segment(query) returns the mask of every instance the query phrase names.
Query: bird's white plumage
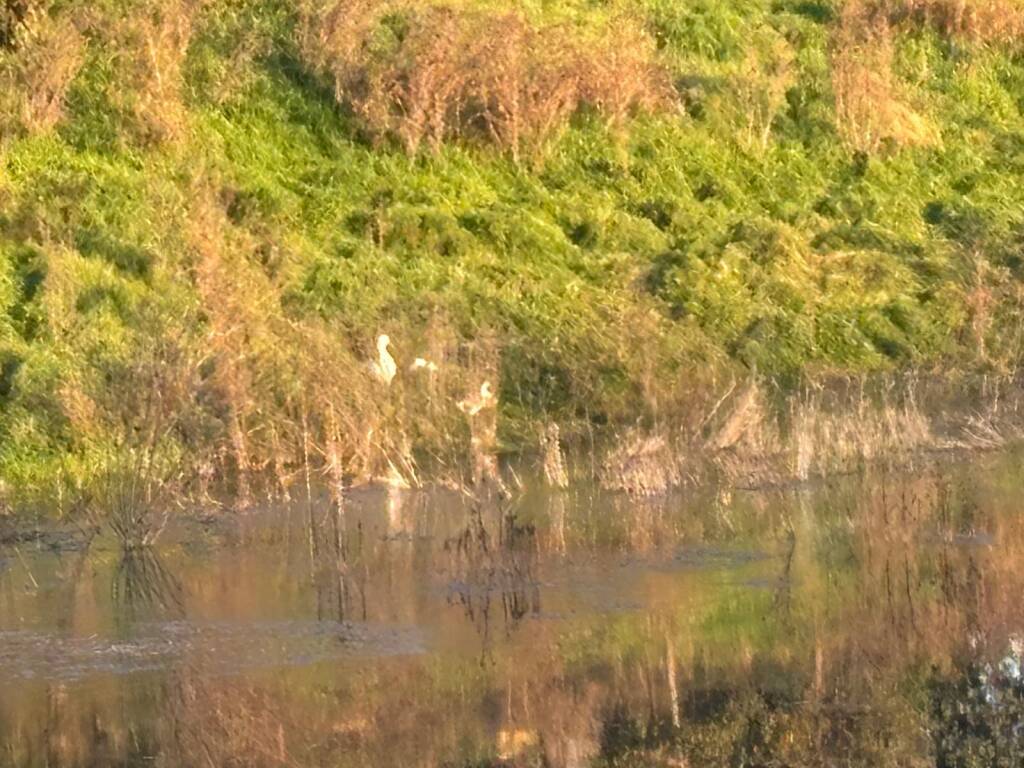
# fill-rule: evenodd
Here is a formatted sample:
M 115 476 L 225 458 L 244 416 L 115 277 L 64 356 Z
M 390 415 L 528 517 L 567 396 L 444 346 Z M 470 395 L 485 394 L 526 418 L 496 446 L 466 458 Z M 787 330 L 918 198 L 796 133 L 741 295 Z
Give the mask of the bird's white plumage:
M 379 380 L 388 385 L 390 385 L 397 373 L 397 364 L 395 360 L 388 350 L 390 339 L 387 334 L 382 334 L 378 337 L 377 344 L 378 359 L 371 362 L 370 366 L 373 373 Z
M 434 362 L 422 357 L 417 357 L 410 366 L 411 371 L 425 370 L 431 373 L 436 373 L 439 369 L 438 365 L 434 363 Z
M 469 397 L 457 403 L 457 407 L 469 416 L 475 416 L 485 409 L 493 405 L 495 398 L 489 381 L 485 381 L 481 386 L 479 393 Z

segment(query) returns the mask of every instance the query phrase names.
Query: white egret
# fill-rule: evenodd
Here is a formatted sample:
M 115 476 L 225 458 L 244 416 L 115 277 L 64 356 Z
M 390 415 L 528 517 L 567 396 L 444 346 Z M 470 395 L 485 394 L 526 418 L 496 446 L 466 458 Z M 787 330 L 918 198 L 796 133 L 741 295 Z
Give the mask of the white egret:
M 422 357 L 417 357 L 410 366 L 411 371 L 425 370 L 432 374 L 438 372 L 439 368 L 434 362 Z
M 372 372 L 380 381 L 389 386 L 397 373 L 397 364 L 388 349 L 391 340 L 387 334 L 381 334 L 378 338 L 377 342 L 378 360 L 371 361 L 370 366 Z
M 495 400 L 495 397 L 491 390 L 491 385 L 489 381 L 484 381 L 478 394 L 469 397 L 457 403 L 457 407 L 469 416 L 475 416 L 485 409 L 493 405 Z

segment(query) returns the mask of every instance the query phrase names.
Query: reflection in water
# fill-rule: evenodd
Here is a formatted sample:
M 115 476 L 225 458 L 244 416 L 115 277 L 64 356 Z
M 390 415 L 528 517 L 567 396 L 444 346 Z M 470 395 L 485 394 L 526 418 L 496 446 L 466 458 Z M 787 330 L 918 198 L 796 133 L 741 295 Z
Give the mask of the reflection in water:
M 513 503 L 398 490 L 352 494 L 340 504 L 304 503 L 209 523 L 181 521 L 159 550 L 120 551 L 106 541 L 75 550 L 19 541 L 21 557 L 0 549 L 0 766 L 551 766 L 979 766 L 1024 764 L 1024 677 L 1022 671 L 1024 524 L 1017 505 L 1023 483 L 1016 455 L 917 473 L 841 479 L 816 486 L 699 497 L 630 498 L 586 488 L 529 491 Z
M 491 628 L 493 608 L 500 604 L 502 626 L 509 637 L 527 614 L 540 614 L 540 594 L 536 578 L 536 530 L 532 524 L 521 522 L 513 510 L 493 507 L 491 516 L 497 518 L 490 530 L 485 522 L 482 504 L 477 504 L 471 509 L 466 526 L 458 535 L 447 539 L 443 547 L 450 557 L 448 568 L 448 603 L 461 605 L 469 622 L 475 627 L 482 640 L 482 663 L 489 659 L 492 648 Z M 497 529 L 497 537 L 491 532 Z
M 127 623 L 154 616 L 181 618 L 184 612 L 182 584 L 164 564 L 158 552 L 150 548 L 131 548 L 123 551 L 114 569 L 111 593 L 112 603 L 118 618 Z
M 933 682 L 930 697 L 934 719 L 938 726 L 935 736 L 937 762 L 943 765 L 970 765 L 979 763 L 979 758 L 985 757 L 990 765 L 1021 765 L 1024 761 L 1024 679 L 1022 675 L 1021 640 L 1015 635 L 1010 640 L 1006 654 L 998 663 L 982 662 L 970 657 L 960 660 L 960 673 L 955 679 Z

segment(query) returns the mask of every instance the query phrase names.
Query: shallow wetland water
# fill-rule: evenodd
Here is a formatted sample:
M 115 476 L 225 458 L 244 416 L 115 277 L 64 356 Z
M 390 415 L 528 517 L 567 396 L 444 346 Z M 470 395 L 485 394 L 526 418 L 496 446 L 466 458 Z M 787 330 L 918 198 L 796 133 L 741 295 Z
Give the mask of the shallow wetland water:
M 247 513 L 177 519 L 154 548 L 124 553 L 103 535 L 10 533 L 0 554 L 0 765 L 23 766 L 586 766 L 1019 765 L 1024 754 L 1024 680 L 1019 669 L 1024 617 L 1024 454 L 1011 453 L 793 487 L 635 499 L 582 486 L 565 492 L 528 491 L 509 504 L 477 504 L 449 492 L 376 491 L 353 494 L 342 514 L 329 505 L 300 500 Z

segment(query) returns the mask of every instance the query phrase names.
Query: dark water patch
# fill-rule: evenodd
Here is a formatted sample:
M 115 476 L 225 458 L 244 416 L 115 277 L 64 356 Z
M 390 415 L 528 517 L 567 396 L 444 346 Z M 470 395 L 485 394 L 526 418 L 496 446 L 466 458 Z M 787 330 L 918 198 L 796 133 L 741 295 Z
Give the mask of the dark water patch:
M 756 578 L 735 582 L 739 586 L 754 589 L 775 590 L 784 589 L 791 586 L 789 580 L 782 578 L 772 578 Z
M 731 569 L 740 568 L 769 559 L 774 556 L 767 553 L 750 550 L 735 550 L 713 547 L 702 547 L 698 546 L 680 550 L 676 552 L 672 562 L 678 567 L 702 569 Z
M 219 673 L 234 674 L 255 670 L 305 666 L 341 659 L 416 655 L 424 653 L 426 648 L 422 634 L 415 629 L 366 626 L 350 622 L 289 621 L 195 623 L 182 621 L 141 624 L 126 638 L 64 636 L 42 631 L 0 631 L 0 677 L 27 680 L 70 681 L 105 675 L 121 676 L 169 669 L 185 658 L 206 660 L 208 669 Z
M 61 553 L 72 552 L 79 552 L 87 548 L 96 534 L 96 530 L 91 528 L 61 529 L 53 529 L 29 527 L 21 528 L 14 527 L 6 530 L 0 530 L 0 547 L 24 547 Z

